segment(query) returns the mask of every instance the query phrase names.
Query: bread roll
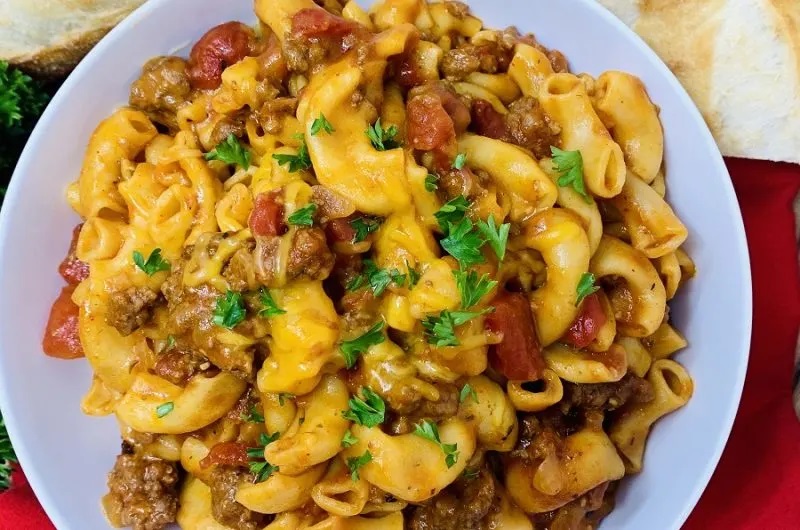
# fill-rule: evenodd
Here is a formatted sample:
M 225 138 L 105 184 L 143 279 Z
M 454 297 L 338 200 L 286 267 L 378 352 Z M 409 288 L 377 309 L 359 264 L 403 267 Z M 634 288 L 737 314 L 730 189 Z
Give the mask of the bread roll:
M 794 162 L 800 162 L 800 0 L 599 0 L 640 35 L 661 57 L 681 81 L 700 109 L 725 155 L 741 157 Z
M 40 78 L 56 78 L 65 76 L 107 32 L 145 0 L 0 0 L 0 59 L 5 60 Z

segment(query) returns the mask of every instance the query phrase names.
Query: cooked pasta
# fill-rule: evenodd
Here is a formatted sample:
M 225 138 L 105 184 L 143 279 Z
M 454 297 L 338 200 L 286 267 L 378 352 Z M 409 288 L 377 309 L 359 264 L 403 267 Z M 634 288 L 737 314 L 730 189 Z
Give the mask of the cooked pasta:
M 232 21 L 213 28 L 194 45 L 188 59 L 162 56 L 149 61 L 131 88 L 130 103 L 99 124 L 89 143 L 82 171 L 66 195 L 82 219 L 60 271 L 68 284 L 54 304 L 42 346 L 47 354 L 63 358 L 87 357 L 95 373 L 81 406 L 88 415 L 116 415 L 123 443 L 101 504 L 112 526 L 157 530 L 176 522 L 186 530 L 365 530 L 595 528 L 613 506 L 617 481 L 642 469 L 645 441 L 656 420 L 685 404 L 692 395 L 692 378 L 671 356 L 688 343 L 670 320 L 668 303 L 697 271 L 682 246 L 689 233 L 665 198 L 664 139 L 656 105 L 637 76 L 621 72 L 574 75 L 563 55 L 515 29 L 487 29 L 460 1 L 384 0 L 366 11 L 352 0 L 255 0 L 258 28 Z

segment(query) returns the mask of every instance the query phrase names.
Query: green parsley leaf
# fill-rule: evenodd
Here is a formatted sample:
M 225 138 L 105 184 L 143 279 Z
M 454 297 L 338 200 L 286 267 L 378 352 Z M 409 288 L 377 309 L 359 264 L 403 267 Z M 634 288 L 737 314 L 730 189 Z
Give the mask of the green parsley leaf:
M 455 198 L 449 201 L 445 204 L 434 214 L 443 232 L 447 234 L 451 224 L 457 224 L 465 218 L 469 203 L 463 195 Z
M 156 414 L 158 418 L 162 418 L 174 410 L 174 402 L 166 402 L 156 407 Z
M 452 467 L 457 462 L 458 458 L 457 444 L 443 444 L 440 439 L 437 425 L 433 422 L 429 420 L 424 420 L 419 424 L 415 425 L 414 434 L 433 442 L 440 446 L 445 455 L 445 461 L 448 468 Z
M 135 265 L 149 276 L 152 276 L 158 272 L 171 270 L 170 263 L 161 257 L 161 248 L 155 248 L 145 261 L 144 256 L 137 250 L 133 251 L 133 260 Z
M 401 287 L 405 281 L 405 275 L 396 269 L 389 270 L 379 268 L 371 259 L 363 259 L 363 272 L 349 281 L 346 287 L 348 291 L 354 291 L 368 284 L 376 297 L 380 296 L 392 282 Z
M 482 233 L 500 261 L 504 259 L 505 252 L 510 229 L 510 223 L 504 223 L 498 228 L 495 223 L 493 214 L 487 221 L 479 220 L 477 223 L 478 230 Z
M 233 328 L 245 319 L 245 307 L 240 293 L 228 290 L 224 296 L 217 299 L 212 321 L 215 325 L 229 329 Z
M 438 189 L 438 184 L 439 178 L 436 174 L 428 173 L 426 177 L 425 176 L 424 186 L 427 191 L 432 192 Z
M 289 224 L 299 226 L 305 226 L 309 227 L 313 225 L 314 221 L 313 217 L 317 209 L 317 205 L 313 203 L 310 203 L 294 211 L 287 219 Z
M 455 328 L 481 315 L 493 311 L 493 308 L 487 308 L 479 312 L 461 311 L 443 311 L 437 316 L 428 316 L 422 321 L 422 325 L 425 330 L 427 337 L 429 343 L 438 347 L 449 346 L 458 346 L 459 342 L 455 334 Z
M 475 403 L 479 403 L 478 397 L 476 392 L 469 383 L 466 383 L 460 391 L 459 396 L 459 402 L 462 403 L 467 399 L 471 397 L 475 402 Z
M 295 399 L 295 394 L 285 392 L 280 392 L 278 395 L 279 406 L 284 406 L 286 400 L 289 399 Z
M 576 291 L 577 293 L 577 298 L 575 304 L 577 306 L 588 296 L 594 293 L 600 289 L 600 287 L 595 285 L 595 278 L 594 274 L 585 271 L 582 275 L 578 283 Z
M 473 265 L 484 263 L 485 259 L 481 249 L 485 242 L 481 234 L 476 231 L 472 221 L 468 218 L 464 218 L 456 225 L 450 224 L 448 231 L 448 235 L 440 241 L 440 246 L 458 261 L 462 268 L 467 268 Z
M 377 394 L 367 387 L 361 387 L 361 393 L 364 397 L 364 401 L 356 395 L 349 400 L 349 409 L 343 412 L 343 417 L 356 423 L 368 427 L 374 427 L 384 422 L 386 406 L 382 398 Z
M 341 441 L 341 447 L 347 448 L 352 446 L 358 443 L 358 438 L 355 437 L 349 429 L 345 433 Z
M 231 165 L 237 165 L 246 170 L 249 169 L 251 161 L 251 153 L 243 147 L 236 135 L 230 133 L 226 139 L 217 145 L 215 149 L 205 155 L 205 160 L 218 160 Z
M 17 458 L 8 435 L 2 416 L 0 416 L 0 491 L 10 488 L 11 476 L 13 469 L 13 465 L 17 462 Z
M 267 288 L 261 288 L 259 292 L 259 300 L 263 308 L 259 311 L 258 315 L 262 317 L 273 317 L 286 313 L 286 311 L 278 307 L 278 306 L 271 294 Z
M 372 461 L 372 455 L 368 450 L 365 453 L 358 457 L 347 458 L 347 465 L 351 473 L 351 479 L 356 483 L 359 479 L 359 469 L 368 463 Z
M 312 126 L 310 132 L 312 136 L 316 136 L 320 131 L 324 131 L 329 134 L 332 134 L 335 130 L 331 123 L 325 118 L 324 114 L 321 113 L 318 118 L 313 121 Z
M 290 173 L 298 172 L 298 171 L 310 169 L 312 164 L 305 141 L 301 139 L 301 143 L 298 149 L 297 154 L 293 155 L 287 154 L 280 154 L 276 153 L 272 155 L 272 158 L 278 161 L 279 165 L 288 165 L 288 169 Z
M 392 125 L 386 129 L 382 129 L 380 117 L 376 122 L 365 131 L 365 133 L 370 140 L 374 148 L 379 151 L 384 151 L 394 149 L 400 147 L 401 144 L 395 139 L 399 131 L 396 125 Z
M 452 164 L 452 168 L 457 169 L 459 170 L 463 168 L 465 164 L 467 159 L 467 155 L 464 153 L 459 153 Z
M 480 475 L 480 469 L 478 468 L 465 468 L 465 469 L 462 474 L 463 477 L 468 480 L 473 480 L 476 478 Z
M 352 340 L 344 341 L 340 344 L 340 350 L 345 360 L 345 364 L 348 369 L 353 368 L 356 364 L 359 355 L 367 351 L 372 346 L 385 342 L 385 336 L 382 331 L 384 326 L 384 321 L 379 321 L 372 326 L 369 330 L 360 336 Z
M 490 280 L 488 274 L 484 274 L 479 278 L 476 272 L 472 270 L 468 271 L 460 270 L 456 270 L 452 272 L 455 277 L 457 286 L 461 295 L 462 302 L 461 309 L 468 309 L 476 304 L 497 285 L 498 281 Z
M 254 404 L 247 415 L 242 414 L 242 419 L 247 422 L 259 424 L 260 423 L 264 423 L 265 419 L 263 415 L 259 412 Z
M 381 220 L 371 217 L 360 217 L 350 221 L 350 225 L 355 232 L 355 235 L 353 241 L 355 243 L 363 241 L 367 238 L 370 233 L 377 231 L 381 224 Z
M 170 350 L 174 348 L 176 344 L 176 340 L 174 336 L 173 335 L 169 335 L 167 339 L 166 350 Z
M 264 457 L 264 448 L 279 438 L 280 434 L 277 432 L 269 435 L 262 432 L 259 438 L 259 447 L 247 448 L 247 455 L 250 460 L 249 467 L 250 471 L 255 475 L 255 483 L 264 482 L 274 472 L 279 471 L 279 467 L 269 464 Z
M 419 272 L 411 266 L 406 259 L 407 272 L 408 280 L 408 288 L 411 289 L 419 282 L 420 276 Z
M 556 182 L 558 186 L 563 187 L 570 186 L 590 204 L 592 201 L 591 197 L 587 192 L 585 188 L 583 169 L 583 160 L 580 150 L 570 151 L 564 151 L 551 145 L 551 151 L 554 167 L 560 175 Z

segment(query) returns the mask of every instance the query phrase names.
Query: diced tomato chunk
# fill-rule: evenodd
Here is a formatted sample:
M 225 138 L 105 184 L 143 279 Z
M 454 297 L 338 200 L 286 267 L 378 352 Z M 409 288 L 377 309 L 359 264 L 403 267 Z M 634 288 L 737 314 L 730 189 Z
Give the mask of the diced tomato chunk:
M 413 148 L 421 150 L 428 150 L 441 149 L 454 142 L 457 135 L 463 133 L 469 125 L 471 119 L 469 110 L 463 102 L 453 93 L 439 83 L 429 83 L 412 90 L 409 94 L 409 100 L 407 104 L 407 113 L 406 132 L 408 141 Z
M 248 467 L 247 445 L 240 442 L 222 442 L 213 446 L 206 457 L 201 460 L 199 464 L 202 469 L 206 469 L 213 466 L 220 465 L 240 467 Z
M 85 356 L 80 340 L 78 330 L 78 321 L 79 307 L 70 299 L 75 288 L 72 286 L 65 286 L 52 306 L 42 343 L 43 351 L 49 356 L 66 359 L 72 359 Z
M 502 139 L 505 135 L 506 129 L 506 125 L 502 115 L 494 109 L 490 103 L 482 99 L 476 99 L 472 106 L 471 112 L 476 132 L 480 135 L 496 139 Z
M 607 317 L 604 312 L 598 295 L 595 293 L 588 296 L 582 301 L 581 312 L 561 339 L 561 341 L 579 348 L 584 348 L 594 341 L 600 330 L 607 321 Z
M 502 333 L 503 337 L 501 342 L 493 346 L 489 359 L 492 367 L 510 380 L 529 381 L 537 380 L 542 377 L 545 365 L 537 338 L 533 316 L 529 301 L 525 295 L 519 293 L 503 292 L 491 303 L 495 308 L 494 312 L 487 315 L 486 320 L 487 327 L 493 332 Z
M 285 225 L 283 219 L 284 211 L 283 206 L 279 201 L 280 191 L 274 191 L 269 193 L 261 193 L 256 197 L 254 207 L 249 218 L 249 225 L 254 235 L 261 236 L 274 236 L 281 235 L 285 230 Z
M 299 36 L 306 37 L 342 37 L 352 32 L 357 28 L 356 24 L 335 15 L 322 8 L 306 8 L 302 9 L 292 16 L 292 33 Z
M 73 230 L 72 238 L 69 250 L 66 256 L 59 266 L 59 273 L 69 285 L 76 285 L 88 277 L 89 273 L 89 264 L 78 259 L 76 253 L 77 242 L 83 224 L 79 224 Z
M 350 223 L 351 220 L 355 218 L 355 216 L 350 216 L 350 217 L 331 220 L 325 226 L 325 232 L 330 242 L 349 242 L 354 240 L 356 233 Z

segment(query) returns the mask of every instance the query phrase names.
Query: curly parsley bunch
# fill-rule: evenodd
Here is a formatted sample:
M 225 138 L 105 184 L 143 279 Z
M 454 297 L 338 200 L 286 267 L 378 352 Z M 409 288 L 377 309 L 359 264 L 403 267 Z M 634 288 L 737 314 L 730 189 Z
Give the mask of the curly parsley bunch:
M 7 489 L 10 485 L 12 469 L 13 464 L 18 462 L 12 446 L 1 414 L 0 416 L 0 491 Z

